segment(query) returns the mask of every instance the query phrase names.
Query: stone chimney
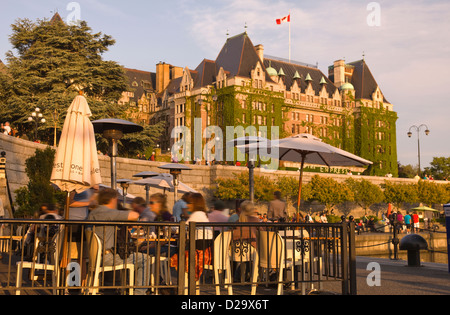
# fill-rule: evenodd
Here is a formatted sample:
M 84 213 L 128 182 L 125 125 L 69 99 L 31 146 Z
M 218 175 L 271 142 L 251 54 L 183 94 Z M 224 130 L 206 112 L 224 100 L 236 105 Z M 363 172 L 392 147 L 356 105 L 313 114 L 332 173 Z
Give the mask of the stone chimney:
M 160 63 L 156 65 L 156 85 L 157 93 L 159 93 L 165 90 L 169 84 L 170 82 L 171 77 L 170 72 L 170 65 L 163 62 L 160 62 Z
M 334 62 L 334 83 L 337 88 L 340 88 L 345 82 L 345 60 L 343 60 L 341 59 Z
M 163 92 L 168 86 L 171 80 L 181 77 L 183 74 L 183 68 L 178 67 L 167 64 L 164 62 L 160 62 L 160 63 L 156 65 L 156 81 L 157 93 Z
M 260 45 L 255 46 L 256 51 L 258 55 L 261 60 L 262 64 L 264 61 L 264 47 L 261 43 Z

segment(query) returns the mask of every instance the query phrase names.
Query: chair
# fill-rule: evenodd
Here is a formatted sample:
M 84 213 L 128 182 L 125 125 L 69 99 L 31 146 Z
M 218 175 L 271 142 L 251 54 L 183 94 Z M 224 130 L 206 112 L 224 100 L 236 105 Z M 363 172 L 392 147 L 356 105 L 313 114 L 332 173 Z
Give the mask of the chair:
M 252 246 L 250 239 L 240 238 L 241 239 L 236 239 L 232 241 L 232 253 L 231 258 L 234 263 L 238 263 L 241 267 L 241 281 L 244 281 L 244 272 L 243 263 L 250 263 L 252 268 L 251 275 L 252 275 L 257 271 L 258 267 L 258 254 L 256 248 Z M 251 287 L 255 286 L 256 291 L 256 284 Z
M 311 256 L 314 252 L 312 246 L 309 241 L 309 233 L 305 230 L 301 231 L 298 230 L 294 231 L 278 231 L 279 235 L 285 239 L 285 246 L 287 266 L 291 272 L 291 282 L 292 280 L 291 289 L 295 289 L 294 277 L 295 267 L 297 266 L 301 266 L 302 274 L 302 278 L 305 279 L 306 270 L 309 270 L 309 266 L 311 261 Z M 312 256 L 313 263 L 310 268 L 312 273 L 318 272 L 322 272 L 322 257 L 318 257 Z M 306 284 L 302 281 L 301 287 L 303 296 L 306 291 Z M 317 271 L 317 264 L 319 264 L 319 267 Z M 314 289 L 314 284 L 312 284 L 312 289 Z
M 21 285 L 23 276 L 23 269 L 30 269 L 32 282 L 37 280 L 34 274 L 36 270 L 52 271 L 52 278 L 53 286 L 56 287 L 59 282 L 60 278 L 59 263 L 59 258 L 61 247 L 61 242 L 64 229 L 62 227 L 58 232 L 52 239 L 50 243 L 51 247 L 53 247 L 53 255 L 50 256 L 50 262 L 45 261 L 42 263 L 39 262 L 39 257 L 40 255 L 37 250 L 39 244 L 39 240 L 36 236 L 34 247 L 33 257 L 31 262 L 25 262 L 21 261 L 17 262 L 16 292 L 16 295 L 20 295 L 22 290 L 18 289 Z M 53 293 L 55 296 L 57 292 L 56 288 L 53 289 Z
M 278 273 L 278 284 L 277 295 L 283 295 L 283 270 L 285 262 L 285 245 L 280 235 L 275 232 L 263 231 L 259 231 L 257 242 L 258 252 L 258 258 L 255 267 L 253 271 L 252 280 L 252 290 L 251 294 L 256 295 L 257 280 L 258 276 L 259 268 L 273 269 L 277 269 Z
M 125 261 L 121 264 L 119 264 L 112 266 L 101 266 L 102 256 L 102 244 L 98 236 L 92 231 L 86 229 L 86 236 L 88 241 L 89 257 L 89 275 L 93 275 L 89 282 L 91 287 L 90 292 L 93 295 L 97 295 L 99 291 L 99 281 L 100 273 L 112 271 L 123 270 L 129 270 L 130 274 L 129 278 L 130 286 L 129 294 L 133 296 L 134 290 L 133 288 L 134 284 L 134 265 L 130 264 Z
M 205 269 L 214 270 L 214 274 L 216 287 L 216 295 L 220 295 L 220 289 L 219 270 L 225 271 L 226 275 L 226 283 L 229 283 L 225 286 L 228 290 L 228 295 L 233 295 L 232 284 L 232 276 L 231 261 L 230 248 L 232 233 L 231 231 L 225 231 L 217 236 L 214 242 L 214 255 L 213 266 L 205 266 Z

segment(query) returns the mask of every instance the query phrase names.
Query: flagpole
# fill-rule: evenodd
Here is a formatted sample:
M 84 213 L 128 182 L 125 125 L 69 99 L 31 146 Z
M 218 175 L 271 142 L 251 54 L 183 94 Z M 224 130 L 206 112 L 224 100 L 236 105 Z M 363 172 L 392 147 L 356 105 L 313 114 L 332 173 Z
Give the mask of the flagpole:
M 289 64 L 291 61 L 291 13 L 289 10 L 289 22 L 288 20 L 289 24 Z

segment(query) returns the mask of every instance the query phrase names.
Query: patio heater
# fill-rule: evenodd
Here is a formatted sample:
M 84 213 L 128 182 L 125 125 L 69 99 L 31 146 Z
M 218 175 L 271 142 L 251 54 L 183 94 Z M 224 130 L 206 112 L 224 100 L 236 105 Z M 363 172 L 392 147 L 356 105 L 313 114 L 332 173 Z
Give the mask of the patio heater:
M 174 196 L 174 202 L 177 202 L 178 198 L 179 175 L 180 175 L 183 170 L 192 170 L 191 168 L 185 165 L 174 163 L 176 164 L 169 164 L 158 167 L 161 169 L 169 170 L 171 175 L 173 176 Z
M 93 123 L 95 133 L 99 133 L 103 134 L 103 137 L 109 141 L 111 149 L 111 187 L 117 191 L 117 178 L 116 159 L 118 155 L 118 142 L 123 138 L 124 134 L 134 133 L 143 131 L 143 127 L 134 123 L 128 121 L 117 119 L 105 119 L 101 120 L 95 121 Z
M 123 205 L 126 209 L 126 205 L 127 199 L 126 200 L 128 189 L 132 180 L 126 179 L 120 179 L 116 182 L 122 187 L 123 197 Z

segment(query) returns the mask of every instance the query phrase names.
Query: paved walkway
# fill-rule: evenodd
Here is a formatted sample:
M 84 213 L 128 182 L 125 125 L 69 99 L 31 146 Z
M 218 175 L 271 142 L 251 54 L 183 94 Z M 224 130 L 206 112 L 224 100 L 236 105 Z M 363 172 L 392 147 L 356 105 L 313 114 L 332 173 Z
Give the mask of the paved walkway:
M 450 295 L 450 275 L 448 265 L 431 263 L 423 263 L 423 267 L 408 267 L 406 260 L 400 260 L 396 261 L 387 259 L 380 259 L 368 257 L 357 257 L 357 281 L 358 295 Z M 367 270 L 368 265 L 373 262 L 378 263 L 380 267 L 380 286 L 369 286 L 367 279 L 373 271 L 373 269 Z M 333 292 L 342 292 L 336 285 L 331 285 L 325 284 L 325 290 L 329 290 Z M 370 280 L 375 279 L 370 276 Z
M 358 295 L 450 295 L 450 274 L 447 265 L 443 264 L 427 263 L 423 263 L 423 267 L 408 267 L 406 260 L 400 260 L 396 261 L 387 259 L 380 259 L 368 257 L 357 257 L 357 283 Z M 380 281 L 379 286 L 369 286 L 367 279 L 373 280 L 372 273 L 374 269 L 366 270 L 370 263 L 375 263 L 379 264 L 379 277 Z M 324 291 L 341 294 L 341 282 L 333 282 L 331 283 L 324 283 Z M 6 260 L 4 256 L 3 264 L 0 263 L 0 283 L 4 286 L 6 283 L 7 265 L 5 265 Z M 276 289 L 270 289 L 259 285 L 257 295 L 272 295 L 276 294 Z M 243 288 L 235 285 L 234 290 L 235 295 L 243 294 L 247 296 L 250 292 L 249 288 Z M 296 295 L 301 293 L 295 291 L 285 290 L 285 295 Z M 201 293 L 204 295 L 214 295 L 214 290 L 206 290 Z M 6 294 L 5 293 L 0 291 L 0 295 Z M 227 294 L 224 290 L 222 294 Z

